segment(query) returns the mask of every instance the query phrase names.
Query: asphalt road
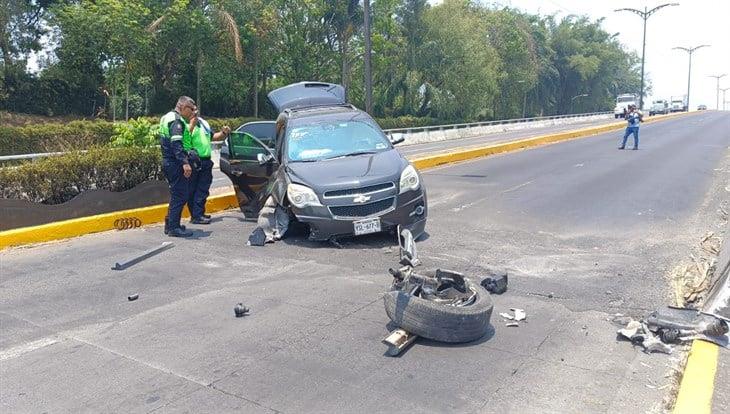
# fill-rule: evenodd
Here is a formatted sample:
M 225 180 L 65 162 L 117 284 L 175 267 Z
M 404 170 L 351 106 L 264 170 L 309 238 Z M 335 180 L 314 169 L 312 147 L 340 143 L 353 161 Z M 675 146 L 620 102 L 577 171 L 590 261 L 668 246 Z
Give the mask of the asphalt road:
M 436 153 L 451 150 L 457 147 L 464 148 L 517 140 L 537 136 L 595 126 L 597 126 L 618 121 L 610 116 L 604 119 L 582 120 L 571 120 L 569 124 L 556 125 L 544 127 L 534 127 L 529 124 L 511 124 L 505 125 L 506 129 L 519 127 L 524 129 L 512 130 L 507 130 L 479 136 L 467 138 L 409 145 L 407 141 L 398 146 L 399 151 L 408 157 L 432 153 Z M 216 165 L 213 172 L 213 179 L 212 188 L 217 189 L 231 186 L 230 179 L 224 175 Z
M 346 241 L 342 250 L 294 236 L 260 249 L 244 245 L 254 226 L 235 211 L 216 215 L 214 224 L 197 230 L 193 240 L 175 240 L 176 247 L 122 272 L 109 270 L 114 263 L 165 241 L 160 226 L 85 236 L 71 241 L 0 251 L 0 412 L 394 412 L 642 412 L 660 409 L 671 387 L 667 373 L 679 356 L 649 355 L 616 338 L 615 313 L 638 316 L 671 302 L 666 274 L 715 224 L 719 204 L 728 199 L 730 113 L 707 112 L 642 126 L 640 151 L 617 151 L 618 132 L 432 169 L 423 174 L 430 201 L 428 237 L 418 244 L 424 267 L 451 268 L 477 277 L 489 266 L 506 266 L 511 273 L 508 293 L 493 297 L 495 308 L 490 331 L 477 342 L 453 347 L 420 339 L 400 358 L 388 358 L 380 341 L 389 330 L 381 295 L 391 280 L 386 268 L 396 265 L 397 255 L 390 237 L 374 236 Z M 529 317 L 519 328 L 508 328 L 497 314 L 515 307 L 524 309 Z M 237 301 L 251 307 L 251 315 L 239 320 L 232 315 Z M 140 293 L 137 301 L 126 301 L 130 293 Z

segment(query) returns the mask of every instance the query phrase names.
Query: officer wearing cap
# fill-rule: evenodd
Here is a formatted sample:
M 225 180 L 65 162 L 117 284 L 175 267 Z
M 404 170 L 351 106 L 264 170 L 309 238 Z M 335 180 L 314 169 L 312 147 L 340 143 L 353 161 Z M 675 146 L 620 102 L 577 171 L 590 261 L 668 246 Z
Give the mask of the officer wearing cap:
M 188 198 L 189 185 L 188 181 L 192 174 L 192 168 L 183 146 L 183 140 L 190 140 L 190 133 L 187 120 L 192 118 L 196 107 L 193 98 L 182 96 L 178 99 L 175 109 L 164 115 L 161 119 L 159 129 L 163 172 L 168 182 L 170 193 L 170 200 L 168 208 L 168 214 L 165 220 L 164 233 L 172 237 L 188 237 L 193 234 L 180 224 L 181 215 Z
M 210 224 L 210 216 L 205 213 L 205 208 L 212 180 L 212 173 L 213 163 L 211 159 L 212 148 L 210 140 L 223 140 L 230 132 L 230 127 L 224 126 L 221 131 L 214 133 L 207 121 L 199 117 L 196 108 L 189 124 L 190 133 L 188 137 L 183 140 L 183 145 L 193 163 L 194 167 L 190 179 L 189 195 L 187 202 L 188 208 L 191 214 L 191 223 L 205 225 Z

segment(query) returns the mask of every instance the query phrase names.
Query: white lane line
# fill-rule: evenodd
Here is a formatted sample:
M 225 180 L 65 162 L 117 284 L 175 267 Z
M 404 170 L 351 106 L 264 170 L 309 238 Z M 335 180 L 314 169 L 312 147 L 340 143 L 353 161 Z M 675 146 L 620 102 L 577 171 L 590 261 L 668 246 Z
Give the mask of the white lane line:
M 514 191 L 518 189 L 528 185 L 532 183 L 534 181 L 531 181 L 533 180 L 529 181 L 519 185 L 506 190 L 502 191 L 502 194 L 508 193 L 509 192 Z
M 35 341 L 20 345 L 4 350 L 0 351 L 0 361 L 15 358 L 25 354 L 45 347 L 59 342 L 58 337 L 47 337 Z

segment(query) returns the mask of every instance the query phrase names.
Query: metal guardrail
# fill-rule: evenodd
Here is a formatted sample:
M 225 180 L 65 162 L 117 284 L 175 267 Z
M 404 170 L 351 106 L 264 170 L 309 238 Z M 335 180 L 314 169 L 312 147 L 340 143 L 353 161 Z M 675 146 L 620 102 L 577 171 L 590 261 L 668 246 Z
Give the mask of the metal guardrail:
M 525 123 L 548 120 L 576 118 L 580 118 L 592 116 L 613 114 L 611 111 L 597 112 L 577 114 L 548 116 L 527 118 L 522 118 L 469 123 L 451 124 L 419 127 L 399 128 L 383 130 L 386 133 L 403 133 L 408 134 L 424 132 L 463 129 L 467 128 L 498 125 Z M 47 153 L 40 153 L 0 156 L 0 162 L 8 161 L 29 160 L 66 154 L 68 152 L 51 152 Z M 224 141 L 213 141 L 212 145 L 214 149 L 219 149 L 222 145 Z

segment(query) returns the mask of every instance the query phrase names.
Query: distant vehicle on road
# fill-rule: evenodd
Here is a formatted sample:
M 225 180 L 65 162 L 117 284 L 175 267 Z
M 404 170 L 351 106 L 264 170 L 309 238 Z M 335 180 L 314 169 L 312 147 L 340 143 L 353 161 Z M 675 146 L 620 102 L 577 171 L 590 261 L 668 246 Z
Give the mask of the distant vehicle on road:
M 418 170 L 393 146 L 405 139 L 401 136 L 387 135 L 369 115 L 346 102 L 344 88 L 340 85 L 318 82 L 299 82 L 269 92 L 268 98 L 279 115 L 277 121 L 246 123 L 229 136 L 221 149 L 220 168 L 232 181 L 242 210 L 247 219 L 256 219 L 264 206 L 270 199 L 287 213 L 289 218 L 309 226 L 311 240 L 333 240 L 337 237 L 391 231 L 400 226 L 411 231 L 415 239 L 424 234 L 427 215 L 426 191 Z
M 707 110 L 707 106 L 703 104 L 699 104 L 701 105 L 698 105 L 697 110 Z
M 628 110 L 628 106 L 631 104 L 637 105 L 637 96 L 634 94 L 620 94 L 616 99 L 616 105 L 614 109 L 614 115 L 616 119 L 620 117 L 624 118 Z
M 652 116 L 656 114 L 668 114 L 670 111 L 670 106 L 668 101 L 661 99 L 653 101 L 649 111 L 649 115 Z
M 687 102 L 686 95 L 680 96 L 671 96 L 671 103 L 670 112 L 682 112 L 688 110 L 688 106 Z

